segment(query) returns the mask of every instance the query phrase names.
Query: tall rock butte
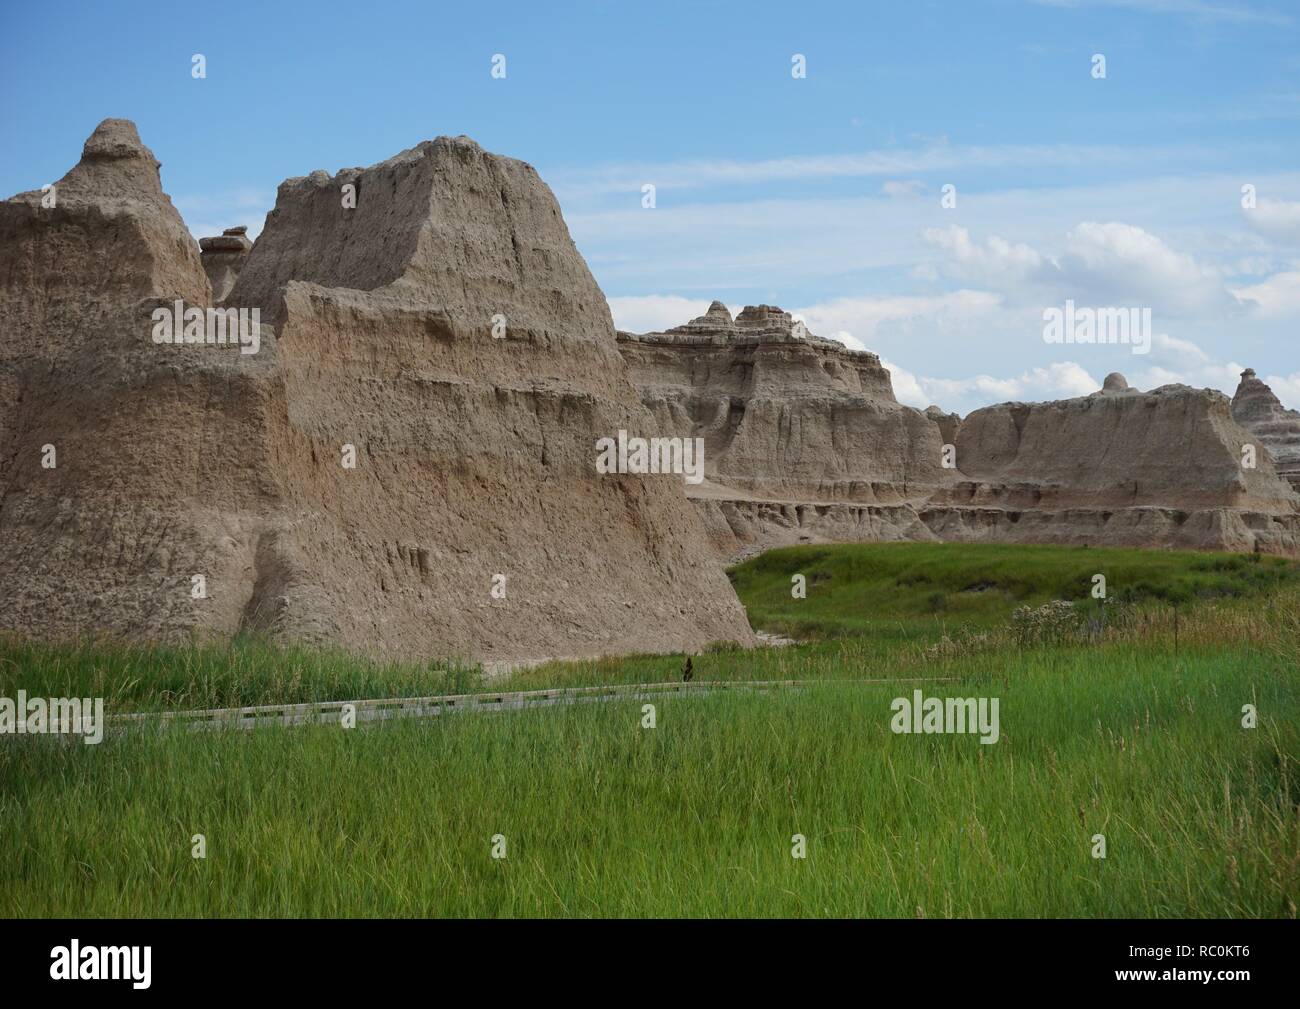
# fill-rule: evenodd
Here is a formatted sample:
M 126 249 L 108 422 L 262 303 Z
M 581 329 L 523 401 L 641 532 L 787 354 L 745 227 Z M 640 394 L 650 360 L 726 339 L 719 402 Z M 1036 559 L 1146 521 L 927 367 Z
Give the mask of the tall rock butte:
M 1232 414 L 1235 421 L 1257 438 L 1268 452 L 1277 472 L 1300 490 L 1300 412 L 1284 408 L 1270 387 L 1257 377 L 1254 370 L 1248 368 L 1242 372 L 1240 382 L 1231 403 Z
M 574 246 L 551 192 L 528 164 L 486 153 L 466 137 L 425 142 L 374 167 L 286 180 L 253 251 L 212 271 L 224 287 L 239 269 L 224 306 L 261 312 L 260 349 L 153 341 L 155 309 L 212 305 L 213 293 L 196 244 L 161 188 L 158 163 L 126 120 L 105 120 L 90 137 L 80 163 L 55 186 L 57 204 L 46 208 L 38 191 L 0 203 L 0 627 L 49 636 L 102 632 L 158 639 L 249 631 L 393 654 L 499 659 L 699 648 L 712 640 L 754 641 L 748 623 L 676 476 L 597 475 L 595 442 L 603 436 L 650 433 L 651 422 L 628 380 L 605 300 Z M 356 207 L 344 207 L 343 186 L 352 186 Z
M 1300 553 L 1300 500 L 1264 452 L 1253 469 L 1243 465 L 1243 447 L 1256 438 L 1236 422 L 1226 395 L 1172 385 L 1146 393 L 1131 389 L 1121 374 L 1111 374 L 1097 394 L 1059 402 L 1002 404 L 975 411 L 963 420 L 932 406 L 923 412 L 896 403 L 888 372 L 875 357 L 811 335 L 787 313 L 770 306 L 746 307 L 735 319 L 716 301 L 705 315 L 673 330 L 641 335 L 619 332 L 619 343 L 644 402 L 664 432 L 705 438 L 706 482 L 686 490 L 704 517 L 716 549 L 733 558 L 786 543 L 899 539 L 1143 546 Z M 1290 444 L 1290 420 L 1256 403 L 1254 410 L 1268 416 L 1276 445 Z

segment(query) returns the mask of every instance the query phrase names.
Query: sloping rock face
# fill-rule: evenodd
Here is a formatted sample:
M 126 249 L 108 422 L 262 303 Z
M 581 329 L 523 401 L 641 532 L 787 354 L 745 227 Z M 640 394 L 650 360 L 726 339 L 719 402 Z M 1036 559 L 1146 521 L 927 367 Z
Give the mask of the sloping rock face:
M 1253 438 L 1234 421 L 1228 400 L 1219 392 L 1170 386 L 1142 394 L 1116 372 L 1094 395 L 1066 401 L 992 406 L 962 419 L 931 405 L 924 413 L 899 405 L 879 359 L 800 332 L 789 315 L 771 307 L 746 308 L 734 321 L 717 301 L 703 317 L 665 333 L 618 335 L 642 398 L 663 431 L 704 436 L 707 482 L 687 491 L 704 517 L 715 546 L 730 559 L 791 542 L 901 539 L 1151 546 L 1295 553 L 1300 551 L 1300 500 L 1266 457 L 1252 470 L 1243 465 L 1242 447 Z M 944 445 L 956 450 L 944 466 Z
M 571 241 L 551 192 L 528 165 L 486 153 L 466 138 L 430 141 L 374 167 L 287 180 L 224 305 L 261 313 L 259 349 L 152 342 L 152 311 L 177 299 L 207 307 L 213 298 L 198 252 L 160 188 L 156 163 L 128 123 L 108 121 L 92 137 L 57 217 L 43 217 L 34 193 L 4 203 L 3 384 L 8 425 L 0 434 L 0 626 L 49 635 L 104 631 L 157 638 L 250 631 L 394 654 L 499 659 L 690 649 L 720 638 L 752 643 L 750 628 L 675 475 L 597 474 L 595 441 L 604 436 L 649 434 L 651 423 L 627 378 L 605 301 Z M 44 331 L 50 348 L 39 360 L 10 334 Z M 57 444 L 58 468 L 42 469 L 40 447 Z M 353 186 L 356 207 L 344 207 L 343 186 Z
M 1229 400 L 1220 392 L 1170 384 L 1145 394 L 1132 389 L 1116 374 L 1101 392 L 1085 397 L 1045 403 L 1008 403 L 977 410 L 963 420 L 957 434 L 957 466 L 965 479 L 934 497 L 922 515 L 928 526 L 942 539 L 1149 546 L 1295 553 L 1300 545 L 1300 500 L 1264 456 L 1251 469 L 1242 450 L 1252 437 L 1233 421 Z
M 748 306 L 733 320 L 725 306 L 715 301 L 704 316 L 666 332 L 641 335 L 619 332 L 619 345 L 642 399 L 663 434 L 703 438 L 706 482 L 686 490 L 703 514 L 715 544 L 728 554 L 787 541 L 853 538 L 901 539 L 928 535 L 915 510 L 939 487 L 952 482 L 953 474 L 942 467 L 943 430 L 935 418 L 896 402 L 888 373 L 874 354 L 849 351 L 842 344 L 813 336 L 787 313 L 771 306 Z
M 238 375 L 213 356 L 186 361 L 151 342 L 151 308 L 178 299 L 205 306 L 211 296 L 197 246 L 160 186 L 159 164 L 127 120 L 102 122 L 85 144 L 81 161 L 47 192 L 26 192 L 0 203 L 0 595 L 0 626 L 39 633 L 137 629 L 145 633 L 194 627 L 206 620 L 190 599 L 190 574 L 213 569 L 202 560 L 207 550 L 220 557 L 226 533 L 247 523 L 252 487 L 219 501 L 203 496 L 222 464 L 238 468 L 251 450 Z M 227 418 L 220 427 L 204 421 Z
M 1232 400 L 1232 415 L 1235 421 L 1259 440 L 1267 451 L 1277 472 L 1291 482 L 1300 491 L 1300 412 L 1284 408 L 1270 387 L 1257 377 L 1254 369 L 1247 369 L 1241 373 L 1241 380 Z

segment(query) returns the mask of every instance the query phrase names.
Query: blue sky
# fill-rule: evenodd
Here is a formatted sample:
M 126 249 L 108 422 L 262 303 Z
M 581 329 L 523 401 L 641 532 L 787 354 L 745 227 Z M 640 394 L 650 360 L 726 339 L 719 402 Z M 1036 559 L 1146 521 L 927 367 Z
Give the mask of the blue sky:
M 572 232 L 624 329 L 644 330 L 682 323 L 716 297 L 734 307 L 766 301 L 799 313 L 814 332 L 879 352 L 891 368 L 900 400 L 966 411 L 982 403 L 1088 393 L 1113 369 L 1143 389 L 1174 380 L 1232 391 L 1241 367 L 1254 366 L 1289 407 L 1300 406 L 1300 4 L 1246 0 L 976 0 L 948 3 L 534 3 L 265 4 L 5 4 L 0 60 L 0 193 L 24 191 L 61 177 L 100 118 L 130 117 L 163 164 L 163 183 L 196 235 L 244 222 L 256 233 L 281 178 L 375 162 L 434 135 L 467 133 L 488 149 L 532 162 L 556 192 Z M 1042 311 L 1069 298 L 1081 305 L 1151 307 L 1155 340 L 1147 356 L 1116 347 L 1045 344 Z M 192 54 L 207 57 L 206 79 L 190 77 Z M 641 186 L 656 185 L 656 208 L 641 207 Z M 506 79 L 489 74 L 495 53 L 506 55 Z M 957 207 L 939 206 L 944 184 L 956 186 Z M 791 77 L 792 55 L 806 57 L 807 78 Z M 1106 56 L 1106 79 L 1091 76 L 1095 53 Z M 1256 207 L 1241 207 L 1244 184 L 1256 186 Z

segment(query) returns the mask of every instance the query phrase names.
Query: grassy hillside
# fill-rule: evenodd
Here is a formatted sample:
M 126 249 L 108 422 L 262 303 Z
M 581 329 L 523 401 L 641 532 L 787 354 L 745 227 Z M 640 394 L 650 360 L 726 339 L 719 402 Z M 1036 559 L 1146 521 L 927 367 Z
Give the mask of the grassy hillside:
M 1093 576 L 1104 575 L 1107 601 L 1118 604 L 1162 603 L 1178 607 L 1211 599 L 1261 597 L 1287 586 L 1300 585 L 1300 562 L 1276 557 L 1100 548 L 991 545 L 891 543 L 787 548 L 771 551 L 732 569 L 731 578 L 755 626 L 803 637 L 891 634 L 902 624 L 918 636 L 957 624 L 990 626 L 1007 620 L 1017 606 L 1040 605 L 1054 599 L 1092 601 Z M 799 573 L 806 577 L 806 599 L 792 598 L 792 578 Z

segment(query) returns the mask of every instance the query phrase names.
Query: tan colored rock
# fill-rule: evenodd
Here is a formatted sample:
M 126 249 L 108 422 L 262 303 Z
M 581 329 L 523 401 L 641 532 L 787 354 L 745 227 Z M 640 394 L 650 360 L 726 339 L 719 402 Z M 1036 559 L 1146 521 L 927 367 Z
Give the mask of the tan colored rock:
M 1132 391 L 1125 377 L 1120 373 L 1116 372 L 1112 372 L 1105 377 L 1101 394 L 1115 394 L 1126 393 Z
M 717 301 L 705 316 L 664 333 L 618 335 L 635 383 L 663 432 L 705 436 L 707 483 L 688 489 L 718 550 L 730 559 L 786 543 L 901 539 L 1064 543 L 1300 552 L 1300 500 L 1267 459 L 1251 470 L 1243 466 L 1242 448 L 1252 437 L 1234 421 L 1226 396 L 1174 385 L 1142 394 L 1115 372 L 1093 396 L 1048 403 L 1008 403 L 975 411 L 964 419 L 932 405 L 923 413 L 896 404 L 888 374 L 875 355 L 850 352 L 837 343 L 797 332 L 790 315 L 770 306 L 747 308 L 734 321 Z M 1287 420 L 1257 399 L 1254 410 L 1287 430 Z M 955 469 L 942 468 L 940 454 L 945 444 L 956 446 Z
M 1105 394 L 1044 403 L 1008 403 L 976 410 L 963 420 L 957 438 L 957 465 L 965 480 L 937 495 L 922 514 L 928 526 L 943 539 L 1154 546 L 1295 553 L 1300 547 L 1300 499 L 1264 458 L 1254 469 L 1243 466 L 1243 448 L 1250 436 L 1234 422 L 1226 395 L 1172 384 L 1147 393 L 1112 386 Z
M 189 600 L 191 574 L 242 563 L 230 546 L 249 523 L 258 488 L 246 485 L 218 500 L 228 483 L 213 483 L 221 466 L 241 467 L 252 448 L 242 380 L 226 359 L 208 355 L 186 362 L 180 352 L 151 343 L 151 310 L 178 299 L 204 307 L 211 296 L 196 244 L 161 187 L 158 163 L 127 120 L 104 120 L 86 142 L 80 162 L 53 187 L 54 206 L 42 206 L 42 192 L 23 193 L 0 203 L 0 627 L 42 633 L 78 633 L 108 630 L 182 634 L 210 619 Z
M 253 244 L 246 236 L 247 226 L 238 226 L 224 231 L 222 235 L 200 239 L 201 259 L 212 288 L 214 302 L 223 302 L 233 288 Z
M 2 204 L 4 286 L 0 293 L 0 388 L 17 417 L 0 434 L 0 626 L 45 635 L 98 631 L 159 638 L 252 631 L 391 654 L 506 659 L 701 648 L 714 639 L 753 642 L 752 633 L 676 475 L 597 475 L 595 440 L 621 430 L 647 435 L 652 424 L 628 381 L 604 298 L 572 243 L 553 196 L 529 165 L 486 153 L 466 137 L 425 142 L 377 166 L 287 180 L 224 305 L 261 312 L 261 350 L 152 343 L 150 312 L 176 298 L 207 306 L 211 292 L 195 245 L 160 188 L 156 162 L 123 121 L 108 121 L 92 137 L 59 216 L 42 217 L 31 193 Z M 40 469 L 40 445 L 58 444 L 58 469 Z M 356 185 L 356 209 L 341 206 L 342 184 Z M 193 574 L 205 575 L 206 599 L 191 598 Z M 348 446 L 355 448 L 355 469 L 342 465 Z M 41 333 L 34 350 L 17 332 Z
M 876 355 L 848 350 L 842 344 L 813 336 L 788 313 L 771 306 L 747 306 L 734 320 L 718 301 L 706 315 L 667 332 L 638 335 L 619 332 L 619 345 L 636 385 L 662 434 L 704 438 L 706 484 L 686 490 L 703 514 L 715 545 L 730 557 L 754 546 L 839 538 L 849 528 L 891 539 L 926 533 L 914 510 L 940 485 L 952 482 L 954 474 L 941 468 L 942 431 L 935 419 L 895 401 L 889 376 Z
M 1284 408 L 1269 386 L 1257 377 L 1254 370 L 1249 368 L 1241 373 L 1241 380 L 1232 400 L 1231 408 L 1234 420 L 1259 440 L 1269 455 L 1277 472 L 1300 490 L 1300 412 Z
M 619 346 L 643 400 L 664 433 L 705 437 L 705 472 L 709 481 L 751 497 L 775 501 L 844 501 L 891 504 L 921 499 L 946 476 L 940 465 L 942 443 L 939 426 L 923 413 L 896 403 L 888 374 L 874 354 L 851 351 L 837 342 L 799 334 L 792 316 L 770 306 L 746 307 L 732 324 L 717 301 L 707 316 L 665 333 L 619 334 Z
M 955 413 L 947 413 L 937 406 L 932 404 L 924 412 L 926 417 L 938 425 L 943 443 L 954 445 L 961 422 L 960 416 Z

